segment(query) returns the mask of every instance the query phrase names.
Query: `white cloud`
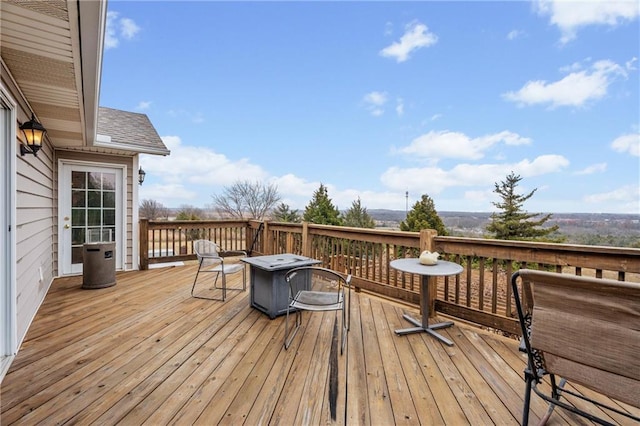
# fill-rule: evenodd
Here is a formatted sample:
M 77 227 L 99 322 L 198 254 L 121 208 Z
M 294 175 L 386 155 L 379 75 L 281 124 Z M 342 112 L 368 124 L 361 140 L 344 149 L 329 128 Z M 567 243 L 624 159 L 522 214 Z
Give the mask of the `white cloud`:
M 496 144 L 503 143 L 506 145 L 523 145 L 530 144 L 531 140 L 509 131 L 503 131 L 498 133 L 475 138 L 471 138 L 463 133 L 446 131 L 431 131 L 413 140 L 410 145 L 399 149 L 400 153 L 433 159 L 448 158 L 479 159 L 484 157 L 484 152 Z
M 119 13 L 114 11 L 109 11 L 107 14 L 107 18 L 104 43 L 105 49 L 109 49 L 118 47 L 121 38 L 131 40 L 140 31 L 140 27 L 130 18 L 119 18 Z
M 574 173 L 574 174 L 579 175 L 590 175 L 596 173 L 605 172 L 607 168 L 607 163 L 598 163 L 589 166 L 581 170 Z
M 121 18 L 119 24 L 120 22 L 120 33 L 123 38 L 127 39 L 131 39 L 140 31 L 140 27 L 136 25 L 136 24 L 132 19 L 128 18 Z
M 163 136 L 162 140 L 171 152 L 170 156 L 162 157 L 141 155 L 141 166 L 147 173 L 147 177 L 153 176 L 154 180 L 159 180 L 159 183 L 154 186 L 158 191 L 167 190 L 166 197 L 172 196 L 169 191 L 179 187 L 189 188 L 193 185 L 205 185 L 212 187 L 229 185 L 238 180 L 254 180 L 261 181 L 267 178 L 267 173 L 259 166 L 252 163 L 246 158 L 236 159 L 230 159 L 226 155 L 217 153 L 209 148 L 183 145 L 179 136 Z M 183 198 L 187 200 L 194 196 L 193 191 L 185 190 Z M 158 198 L 163 200 L 166 195 L 159 191 Z M 151 188 L 145 190 L 145 195 Z
M 529 177 L 560 172 L 569 165 L 569 161 L 561 155 L 542 155 L 532 160 L 527 159 L 514 163 L 482 164 L 459 164 L 449 170 L 431 166 L 408 168 L 392 167 L 386 170 L 380 178 L 385 186 L 394 191 L 401 191 L 408 190 L 412 193 L 438 194 L 450 187 L 479 186 L 491 186 L 501 178 L 513 172 L 523 177 Z
M 134 108 L 137 110 L 148 110 L 152 103 L 151 101 L 140 101 L 136 107 Z
M 388 98 L 387 93 L 383 92 L 374 91 L 369 93 L 364 96 L 363 101 L 367 110 L 374 116 L 380 116 L 384 114 L 384 105 L 388 102 Z
M 468 187 L 492 185 L 502 177 L 508 175 L 511 171 L 523 177 L 529 177 L 559 172 L 569 165 L 569 161 L 561 155 L 542 155 L 532 161 L 525 159 L 516 163 L 484 164 L 459 164 L 449 170 L 437 167 L 407 168 L 391 167 L 382 174 L 381 180 L 384 185 L 395 191 L 409 190 L 411 192 L 438 194 L 448 187 Z
M 395 42 L 383 49 L 379 52 L 381 56 L 386 57 L 395 58 L 398 63 L 403 62 L 409 59 L 409 55 L 415 50 L 433 45 L 438 41 L 438 37 L 429 31 L 427 26 L 418 22 L 413 22 L 407 25 L 405 32 L 398 42 Z
M 591 25 L 604 25 L 615 27 L 638 17 L 640 13 L 640 6 L 637 0 L 602 0 L 580 1 L 554 0 L 538 0 L 535 4 L 539 15 L 549 16 L 550 23 L 557 26 L 561 32 L 560 42 L 564 44 L 576 38 L 577 32 L 580 28 Z
M 516 39 L 520 37 L 524 34 L 524 32 L 520 30 L 512 30 L 507 34 L 507 38 L 508 40 L 512 40 Z
M 611 145 L 612 149 L 618 152 L 625 153 L 627 152 L 633 156 L 640 157 L 640 133 L 636 133 L 634 134 L 629 134 L 621 136 L 617 138 L 613 141 Z
M 508 92 L 502 95 L 504 99 L 517 103 L 521 106 L 539 104 L 549 104 L 551 108 L 562 106 L 570 106 L 579 107 L 584 106 L 587 102 L 603 98 L 607 93 L 607 89 L 617 76 L 622 76 L 626 78 L 628 69 L 608 60 L 602 60 L 593 64 L 589 70 L 582 70 L 573 72 L 558 81 L 550 83 L 542 80 L 528 81 L 518 92 Z M 572 64 L 570 68 L 575 70 L 576 64 Z
M 608 192 L 594 194 L 584 197 L 584 202 L 592 204 L 600 204 L 607 205 L 616 204 L 616 207 L 612 207 L 611 211 L 632 213 L 637 214 L 640 212 L 640 185 L 626 185 Z
M 443 117 L 443 114 L 438 113 L 433 115 L 430 118 L 431 121 L 435 121 L 438 120 Z

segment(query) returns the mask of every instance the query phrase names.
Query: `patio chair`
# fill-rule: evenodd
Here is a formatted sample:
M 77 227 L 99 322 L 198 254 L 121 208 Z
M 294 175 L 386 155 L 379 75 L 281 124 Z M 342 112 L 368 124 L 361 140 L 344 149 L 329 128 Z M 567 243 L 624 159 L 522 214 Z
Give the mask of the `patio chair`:
M 193 248 L 199 264 L 197 272 L 192 286 L 191 293 L 192 297 L 201 299 L 225 301 L 227 288 L 226 277 L 228 275 L 242 272 L 242 291 L 246 291 L 246 272 L 244 263 L 233 263 L 225 262 L 225 258 L 230 257 L 246 257 L 246 251 L 222 251 L 217 244 L 208 240 L 197 240 L 193 242 Z M 219 289 L 223 292 L 221 299 L 196 295 L 195 289 L 200 273 L 216 273 L 213 285 L 213 289 Z M 222 274 L 221 283 L 221 287 L 217 286 L 218 279 Z M 229 290 L 241 290 L 238 288 L 229 288 Z
M 351 275 L 344 276 L 332 270 L 311 266 L 302 266 L 288 271 L 285 275 L 285 280 L 289 285 L 289 301 L 286 312 L 284 346 L 287 351 L 302 322 L 302 311 L 322 312 L 331 311 L 335 312 L 329 356 L 329 384 L 328 389 L 330 416 L 332 420 L 336 421 L 337 413 L 338 383 L 338 340 L 338 311 L 341 311 L 341 339 L 340 354 L 344 354 L 350 323 L 351 289 Z M 347 379 L 349 375 L 345 374 L 344 419 L 345 425 L 347 422 Z M 295 322 L 293 330 L 289 332 L 289 317 L 292 311 L 295 313 Z M 348 365 L 348 350 L 345 359 L 345 372 Z
M 569 388 L 567 381 L 574 382 L 618 401 L 640 408 L 640 284 L 556 273 L 523 269 L 512 275 L 511 283 L 523 337 L 522 348 L 527 354 L 528 363 L 524 373 L 526 383 L 522 421 L 523 426 L 528 424 L 531 390 L 550 404 L 540 423 L 545 424 L 556 405 L 600 424 L 607 425 L 612 424 L 606 416 L 623 416 L 640 422 L 640 418 L 618 405 L 594 400 Z M 600 411 L 595 415 L 596 409 L 588 412 L 560 399 L 563 394 L 594 404 Z M 550 392 L 543 382 L 545 375 L 550 381 Z M 522 289 L 517 288 L 520 277 Z
M 289 301 L 286 314 L 284 348 L 288 349 L 302 323 L 302 311 L 311 311 L 315 312 L 336 311 L 336 321 L 339 310 L 342 316 L 341 355 L 344 351 L 345 342 L 350 323 L 350 307 L 351 275 L 345 277 L 335 271 L 319 267 L 309 266 L 304 266 L 292 269 L 286 273 L 285 280 L 289 285 Z M 295 313 L 295 322 L 291 331 L 289 329 L 289 317 L 291 313 Z M 347 309 L 345 313 L 345 296 L 347 296 Z M 344 290 L 348 289 L 347 295 Z

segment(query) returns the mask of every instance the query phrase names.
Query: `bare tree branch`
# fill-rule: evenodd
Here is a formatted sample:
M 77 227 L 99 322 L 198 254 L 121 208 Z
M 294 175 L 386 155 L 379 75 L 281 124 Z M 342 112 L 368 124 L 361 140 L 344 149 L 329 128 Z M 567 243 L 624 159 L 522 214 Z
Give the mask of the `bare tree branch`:
M 259 182 L 253 183 L 249 181 L 236 181 L 235 183 L 223 189 L 223 193 L 219 195 L 217 194 L 212 195 L 214 207 L 218 213 L 224 216 L 242 219 L 253 219 L 262 220 L 269 211 L 282 199 L 278 193 L 277 186 L 272 184 L 266 185 Z

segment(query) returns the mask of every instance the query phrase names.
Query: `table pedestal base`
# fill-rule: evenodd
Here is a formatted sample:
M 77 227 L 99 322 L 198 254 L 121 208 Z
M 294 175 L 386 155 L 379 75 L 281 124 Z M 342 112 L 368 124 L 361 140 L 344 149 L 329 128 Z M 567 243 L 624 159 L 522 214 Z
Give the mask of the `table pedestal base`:
M 452 326 L 454 323 L 450 321 L 438 323 L 432 325 L 428 325 L 424 326 L 421 322 L 404 313 L 403 318 L 416 326 L 416 327 L 395 330 L 396 335 L 404 335 L 419 332 L 425 332 L 430 335 L 436 338 L 449 346 L 453 346 L 453 342 L 433 330 L 435 330 Z

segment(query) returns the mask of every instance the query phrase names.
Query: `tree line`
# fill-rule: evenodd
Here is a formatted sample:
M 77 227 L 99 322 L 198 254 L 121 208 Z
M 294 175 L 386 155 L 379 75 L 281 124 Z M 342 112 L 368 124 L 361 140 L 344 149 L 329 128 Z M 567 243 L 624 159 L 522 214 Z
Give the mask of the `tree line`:
M 329 196 L 327 187 L 322 182 L 302 212 L 282 202 L 276 185 L 245 181 L 238 181 L 223 189 L 221 193 L 212 195 L 212 208 L 222 218 L 252 219 L 296 223 L 304 221 L 311 223 L 364 228 L 375 228 L 375 222 L 358 197 L 345 212 L 340 212 Z M 499 210 L 492 214 L 490 223 L 486 226 L 487 238 L 555 242 L 562 242 L 563 238 L 557 233 L 558 226 L 543 227 L 553 214 L 542 215 L 530 213 L 524 210 L 524 203 L 533 196 L 537 188 L 526 194 L 518 194 L 517 187 L 522 178 L 512 172 L 502 181 L 495 183 L 494 192 L 499 196 L 499 201 L 491 203 Z M 400 230 L 405 231 L 419 231 L 423 229 L 435 229 L 440 236 L 448 235 L 447 229 L 437 212 L 433 199 L 427 194 L 423 194 L 407 213 L 405 220 L 400 223 Z M 140 205 L 140 216 L 153 220 L 168 219 L 170 210 L 155 200 L 143 200 Z M 179 207 L 176 220 L 201 220 L 207 217 L 203 209 L 187 205 Z

